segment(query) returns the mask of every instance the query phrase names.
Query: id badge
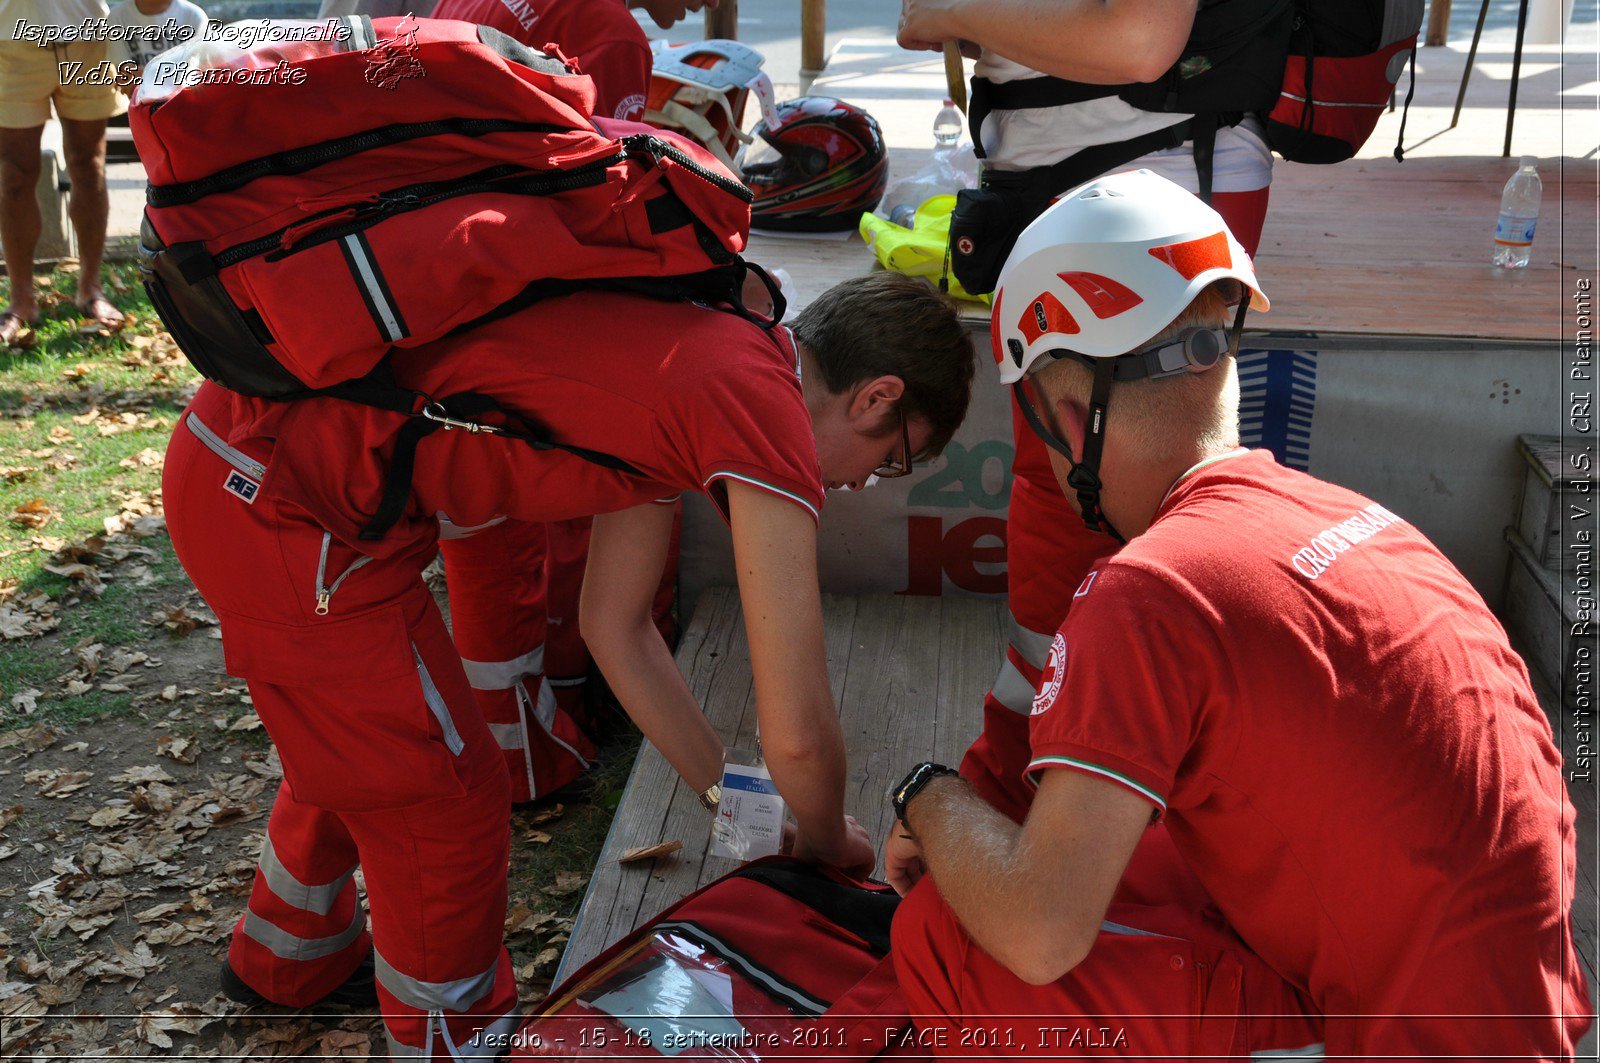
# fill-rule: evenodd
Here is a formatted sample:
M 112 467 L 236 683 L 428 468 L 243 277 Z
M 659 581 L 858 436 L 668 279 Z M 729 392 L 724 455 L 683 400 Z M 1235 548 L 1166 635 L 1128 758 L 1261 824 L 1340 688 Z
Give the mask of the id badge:
M 730 749 L 727 754 L 721 784 L 721 796 L 712 833 L 712 854 L 742 861 L 748 861 L 779 853 L 782 844 L 785 804 L 772 781 L 768 770 L 757 755 L 741 750 Z

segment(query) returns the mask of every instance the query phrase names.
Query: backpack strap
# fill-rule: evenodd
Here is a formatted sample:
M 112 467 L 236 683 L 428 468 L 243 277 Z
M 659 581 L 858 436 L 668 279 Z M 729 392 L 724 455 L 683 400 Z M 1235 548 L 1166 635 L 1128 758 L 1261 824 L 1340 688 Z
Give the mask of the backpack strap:
M 392 368 L 386 360 L 366 376 L 295 397 L 328 397 L 405 415 L 409 418 L 396 434 L 378 509 L 360 533 L 361 541 L 379 541 L 404 513 L 414 478 L 417 449 L 423 439 L 442 429 L 499 436 L 520 441 L 539 451 L 561 451 L 607 469 L 641 477 L 645 474 L 624 460 L 597 450 L 556 442 L 545 427 L 526 415 L 505 408 L 494 397 L 474 392 L 463 392 L 438 399 L 395 384 Z M 480 419 L 487 414 L 499 414 L 508 424 L 486 424 Z

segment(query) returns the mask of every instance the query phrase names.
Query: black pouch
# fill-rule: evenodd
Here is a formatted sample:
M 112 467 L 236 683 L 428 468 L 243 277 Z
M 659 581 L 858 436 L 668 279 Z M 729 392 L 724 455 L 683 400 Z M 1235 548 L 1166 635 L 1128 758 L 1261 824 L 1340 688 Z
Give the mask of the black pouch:
M 1042 209 L 1033 196 L 1019 193 L 1018 189 L 989 187 L 987 180 L 984 187 L 960 190 L 950 223 L 949 244 L 951 271 L 966 292 L 975 296 L 993 291 L 1002 268 L 1019 235 Z
M 210 254 L 199 242 L 165 245 L 146 218 L 142 224 L 138 251 L 141 279 L 155 309 L 182 351 L 204 376 L 234 391 L 257 397 L 280 398 L 306 392 L 305 385 L 275 359 L 267 347 L 274 339 L 255 311 L 241 311 L 224 288 Z

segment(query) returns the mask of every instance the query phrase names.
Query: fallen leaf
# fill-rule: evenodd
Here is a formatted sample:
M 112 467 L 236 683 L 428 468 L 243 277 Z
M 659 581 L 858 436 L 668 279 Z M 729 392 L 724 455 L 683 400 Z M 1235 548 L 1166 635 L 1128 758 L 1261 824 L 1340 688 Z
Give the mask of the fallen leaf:
M 37 710 L 37 699 L 44 692 L 32 687 L 13 696 L 10 703 L 12 708 L 24 714 L 31 714 Z
M 561 818 L 564 813 L 564 805 L 558 803 L 553 806 L 534 813 L 531 822 L 536 826 Z
M 560 870 L 556 874 L 554 883 L 542 888 L 542 892 L 551 896 L 567 896 L 583 888 L 588 881 L 588 875 L 582 873 L 566 870 Z
M 198 756 L 199 746 L 192 738 L 168 735 L 160 738 L 157 744 L 157 753 L 168 757 L 184 764 L 194 764 Z M 163 696 L 165 700 L 175 700 L 172 698 L 165 698 L 165 690 Z
M 529 831 L 525 836 L 526 840 L 532 843 L 541 845 L 547 844 L 552 840 L 551 835 L 545 832 L 537 830 Z
M 618 859 L 619 863 L 629 863 L 650 860 L 676 852 L 682 848 L 682 841 L 675 839 L 655 845 L 631 848 L 625 851 Z
M 135 785 L 156 782 L 170 783 L 174 780 L 160 767 L 156 765 L 144 765 L 130 768 L 111 778 L 111 782 L 120 784 Z
M 231 732 L 235 732 L 255 730 L 262 728 L 262 722 L 257 714 L 248 714 L 234 721 L 227 729 Z
M 36 498 L 17 507 L 12 513 L 11 521 L 14 525 L 31 528 L 42 528 L 60 515 L 42 499 Z

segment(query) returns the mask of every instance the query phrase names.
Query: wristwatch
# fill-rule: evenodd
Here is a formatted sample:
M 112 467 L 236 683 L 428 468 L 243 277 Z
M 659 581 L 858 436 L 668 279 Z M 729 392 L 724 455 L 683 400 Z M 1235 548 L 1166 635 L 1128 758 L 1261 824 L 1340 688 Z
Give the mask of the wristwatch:
M 705 790 L 697 795 L 699 802 L 706 811 L 715 813 L 720 803 L 721 793 L 721 785 L 714 783 Z
M 941 764 L 925 761 L 915 766 L 894 790 L 891 795 L 893 811 L 898 821 L 909 831 L 910 827 L 906 820 L 906 810 L 909 802 L 935 777 L 959 775 L 957 771 Z

